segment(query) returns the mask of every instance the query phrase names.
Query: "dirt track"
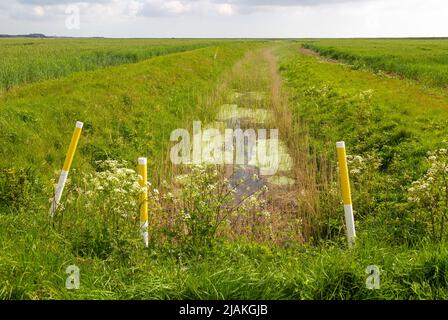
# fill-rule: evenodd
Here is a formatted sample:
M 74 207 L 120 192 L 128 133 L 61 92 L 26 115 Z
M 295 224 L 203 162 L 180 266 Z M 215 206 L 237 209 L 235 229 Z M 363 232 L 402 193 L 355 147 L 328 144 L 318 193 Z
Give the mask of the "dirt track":
M 327 58 L 322 56 L 318 53 L 310 49 L 301 47 L 299 50 L 299 52 L 303 54 L 308 56 L 312 56 L 317 58 L 323 62 L 324 62 L 332 64 L 340 64 L 340 62 L 338 60 L 332 59 Z

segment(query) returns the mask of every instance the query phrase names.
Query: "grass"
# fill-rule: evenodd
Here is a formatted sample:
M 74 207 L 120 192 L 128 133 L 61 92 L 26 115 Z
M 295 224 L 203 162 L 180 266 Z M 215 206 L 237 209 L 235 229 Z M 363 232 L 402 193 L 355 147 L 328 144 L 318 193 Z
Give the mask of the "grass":
M 416 210 L 407 200 L 407 188 L 429 168 L 426 160 L 427 152 L 443 147 L 447 138 L 446 128 L 448 111 L 446 104 L 447 99 L 446 92 L 436 89 L 426 88 L 418 84 L 374 74 L 365 70 L 354 70 L 348 66 L 322 62 L 316 57 L 300 54 L 298 58 L 295 47 L 283 53 L 282 75 L 293 92 L 294 117 L 297 132 L 305 130 L 310 136 L 312 150 L 319 155 L 318 165 L 325 165 L 318 169 L 321 180 L 336 183 L 335 170 L 335 142 L 342 140 L 346 142 L 349 154 L 365 156 L 373 155 L 382 163 L 378 169 L 369 168 L 371 176 L 365 181 L 355 180 L 354 189 L 355 203 L 358 202 L 359 214 L 367 220 L 375 221 L 381 225 L 380 230 L 387 230 L 381 237 L 397 234 L 390 242 L 404 241 L 407 236 L 416 235 L 410 213 Z
M 166 152 L 169 141 L 169 134 L 175 128 L 180 127 L 189 119 L 199 113 L 203 119 L 212 110 L 206 110 L 204 105 L 198 105 L 199 96 L 211 91 L 217 78 L 225 69 L 230 67 L 251 45 L 237 44 L 232 46 L 226 46 L 201 49 L 186 53 L 179 53 L 152 59 L 143 62 L 94 71 L 75 74 L 60 80 L 41 82 L 16 89 L 7 94 L 0 103 L 2 114 L 0 125 L 3 138 L 0 144 L 1 168 L 33 168 L 36 177 L 55 177 L 54 172 L 60 170 L 75 121 L 82 120 L 85 124 L 74 165 L 79 171 L 93 166 L 95 161 L 109 158 L 127 160 L 133 163 L 138 156 L 146 156 L 151 160 L 149 165 L 150 175 L 156 182 L 166 169 Z M 213 59 L 218 49 L 219 54 Z
M 448 248 L 444 243 L 431 240 L 426 211 L 407 201 L 407 187 L 427 171 L 426 153 L 445 145 L 447 120 L 446 93 L 443 89 L 425 87 L 420 83 L 354 69 L 347 65 L 326 63 L 319 58 L 301 54 L 298 42 L 236 42 L 161 56 L 130 64 L 71 74 L 63 78 L 17 86 L 0 98 L 0 169 L 0 299 L 448 299 Z M 202 246 L 191 246 L 184 231 L 153 227 L 149 249 L 143 249 L 137 231 L 138 210 L 125 210 L 114 216 L 112 203 L 121 208 L 125 205 L 100 192 L 90 207 L 80 190 L 88 184 L 81 174 L 101 171 L 95 161 L 108 159 L 127 160 L 132 169 L 138 156 L 148 156 L 150 179 L 164 196 L 163 181 L 175 173 L 167 158 L 170 132 L 175 128 L 190 128 L 192 120 L 213 121 L 220 105 L 235 91 L 262 91 L 267 93 L 262 103 L 276 114 L 281 133 L 295 159 L 295 172 L 299 188 L 294 199 L 298 205 L 290 211 L 303 219 L 300 230 L 281 226 L 281 219 L 275 217 L 269 222 L 272 228 L 287 229 L 285 236 L 295 241 L 262 241 L 255 236 L 228 234 L 225 229 Z M 368 166 L 359 168 L 360 174 L 351 173 L 358 240 L 352 251 L 346 248 L 335 158 L 335 143 L 344 139 L 349 153 L 368 159 Z M 53 191 L 51 179 L 57 178 L 76 119 L 84 121 L 85 126 L 65 194 L 73 195 L 60 216 L 52 222 L 48 217 L 48 200 Z M 72 264 L 81 268 L 81 288 L 73 292 L 65 288 L 65 268 Z M 366 289 L 366 267 L 370 265 L 380 266 L 381 289 Z M 171 216 L 151 202 L 151 222 Z M 209 201 L 215 193 L 198 194 L 194 201 Z M 380 166 L 374 166 L 372 159 L 379 159 Z M 175 206 L 174 216 L 182 213 Z
M 352 65 L 356 68 L 361 68 L 366 67 L 377 72 L 383 72 L 395 74 L 403 77 L 418 81 L 426 85 L 446 88 L 448 84 L 448 39 L 398 39 L 394 40 L 378 39 L 348 40 L 319 40 L 306 42 L 305 46 L 312 49 L 325 56 L 346 62 Z
M 359 241 L 358 247 L 350 252 L 334 245 L 317 246 L 299 245 L 289 248 L 282 248 L 249 243 L 224 241 L 219 243 L 219 250 L 214 250 L 186 259 L 180 259 L 167 248 L 151 247 L 147 250 L 131 250 L 125 261 L 117 252 L 104 259 L 94 256 L 80 257 L 72 254 L 68 236 L 63 238 L 50 228 L 46 220 L 40 215 L 23 216 L 8 215 L 0 221 L 2 250 L 0 262 L 0 298 L 5 299 L 325 299 L 446 299 L 448 295 L 447 279 L 448 249 L 445 245 L 427 245 L 418 249 L 401 246 L 380 247 L 376 244 Z M 81 286 L 79 290 L 71 291 L 65 289 L 65 267 L 75 263 L 81 270 Z M 365 286 L 366 275 L 365 268 L 369 265 L 378 265 L 381 269 L 381 290 L 368 290 Z
M 167 54 L 192 50 L 204 47 L 226 43 L 222 40 L 193 40 L 171 39 L 62 39 L 40 39 L 14 38 L 12 39 L 0 39 L 2 59 L 0 63 L 0 93 L 21 84 L 64 77 L 75 72 L 93 70 L 104 67 L 137 62 L 150 58 Z
M 333 143 L 326 138 L 333 136 L 332 140 L 345 138 L 354 143 L 356 147 L 362 147 L 366 150 L 381 146 L 386 138 L 393 133 L 398 134 L 399 130 L 404 130 L 403 135 L 416 142 L 422 146 L 421 156 L 436 147 L 437 143 L 441 143 L 445 134 L 446 101 L 448 96 L 446 91 L 436 89 L 426 88 L 418 84 L 388 77 L 361 70 L 353 70 L 348 66 L 337 64 L 321 63 L 314 57 L 300 55 L 298 59 L 290 58 L 287 65 L 282 66 L 286 80 L 295 90 L 297 109 L 303 117 L 310 119 L 309 123 L 313 124 L 321 121 L 326 125 L 322 128 L 314 128 L 313 136 L 321 142 Z M 353 100 L 361 93 L 370 94 L 372 106 L 352 110 L 348 109 L 344 112 L 337 115 L 339 106 L 326 105 L 324 110 L 317 112 L 310 110 L 303 110 L 306 106 L 300 106 L 299 95 L 309 95 L 303 104 L 314 98 L 313 94 L 317 95 L 319 90 L 325 91 L 330 97 L 324 96 L 319 102 L 325 104 L 345 100 L 355 108 L 361 101 Z M 397 130 L 389 133 L 382 130 L 392 124 Z M 410 161 L 417 160 L 415 156 L 405 157 Z M 305 88 L 297 90 L 300 86 L 306 84 Z

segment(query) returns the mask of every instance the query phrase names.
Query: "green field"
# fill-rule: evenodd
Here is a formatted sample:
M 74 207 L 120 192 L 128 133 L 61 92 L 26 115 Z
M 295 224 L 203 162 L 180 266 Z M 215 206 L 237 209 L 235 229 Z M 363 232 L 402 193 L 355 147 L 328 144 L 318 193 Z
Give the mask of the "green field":
M 226 41 L 167 39 L 84 39 L 37 39 L 14 38 L 10 39 L 0 39 L 2 58 L 0 62 L 0 93 L 20 84 L 63 77 L 75 72 L 93 70 L 104 67 L 128 63 L 134 63 L 152 57 L 178 52 L 186 51 L 225 42 Z
M 409 39 L 405 40 L 401 39 L 390 40 L 382 39 L 378 40 L 368 39 L 363 40 L 327 40 L 307 41 L 305 45 L 325 56 L 351 64 L 356 68 L 369 68 L 377 72 L 391 73 L 403 77 L 419 81 L 427 85 L 446 88 L 448 84 L 448 39 Z
M 448 249 L 446 245 L 448 212 L 448 99 L 443 72 L 448 65 L 444 57 L 445 40 L 287 40 L 281 41 L 149 40 L 46 39 L 44 49 L 35 48 L 41 40 L 4 40 L 1 72 L 4 79 L 14 79 L 12 89 L 5 90 L 0 98 L 0 299 L 448 299 Z M 181 171 L 169 162 L 170 134 L 174 128 L 191 128 L 194 119 L 213 125 L 222 105 L 236 102 L 250 108 L 252 103 L 276 116 L 262 125 L 280 129 L 280 136 L 293 159 L 293 187 L 272 188 L 249 205 L 239 206 L 219 224 L 221 209 L 229 204 L 219 191 L 224 185 L 220 167 L 194 168 L 187 183 L 179 185 L 176 179 Z M 357 232 L 356 246 L 347 248 L 337 167 L 335 142 L 346 141 Z M 142 155 L 148 158 L 150 225 L 150 247 L 144 248 L 138 232 L 137 192 L 134 188 L 136 159 Z M 84 121 L 84 127 L 60 209 L 54 218 L 49 218 L 48 209 L 75 122 Z M 81 289 L 65 289 L 66 267 L 73 264 L 81 269 Z M 366 288 L 366 266 L 377 265 L 381 271 L 381 287 L 377 291 Z M 20 58 L 32 65 L 40 59 L 39 76 L 26 75 L 28 69 L 16 69 L 15 50 L 27 50 Z M 106 52 L 109 57 L 122 57 L 131 51 L 139 58 L 97 61 L 87 65 L 79 62 L 87 55 L 97 56 L 97 52 Z M 56 58 L 48 58 L 47 52 L 67 52 L 67 60 Z M 303 45 L 323 55 L 303 50 Z M 67 44 L 76 42 L 76 50 Z M 22 49 L 12 49 L 15 42 Z

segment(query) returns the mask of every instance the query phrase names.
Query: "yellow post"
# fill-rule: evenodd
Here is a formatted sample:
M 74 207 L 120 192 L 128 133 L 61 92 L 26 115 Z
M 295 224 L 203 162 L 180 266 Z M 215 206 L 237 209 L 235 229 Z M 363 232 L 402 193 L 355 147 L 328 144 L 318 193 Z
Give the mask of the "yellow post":
M 349 247 L 351 247 L 354 243 L 356 235 L 355 228 L 353 210 L 350 187 L 348 169 L 345 146 L 345 142 L 341 141 L 336 143 L 339 168 L 339 172 L 342 192 L 342 196 L 344 207 L 346 228 L 347 236 Z
M 148 201 L 147 178 L 147 158 L 141 157 L 138 160 L 138 166 L 139 184 L 142 189 L 140 195 L 139 203 L 140 211 L 140 222 L 141 234 L 143 238 L 146 247 L 148 247 Z
M 63 192 L 68 175 L 74 156 L 83 126 L 82 122 L 77 121 L 76 124 L 75 129 L 73 133 L 69 147 L 63 166 L 55 192 L 55 195 L 52 202 L 50 209 L 50 215 L 52 218 L 56 210 L 61 198 L 62 192 Z

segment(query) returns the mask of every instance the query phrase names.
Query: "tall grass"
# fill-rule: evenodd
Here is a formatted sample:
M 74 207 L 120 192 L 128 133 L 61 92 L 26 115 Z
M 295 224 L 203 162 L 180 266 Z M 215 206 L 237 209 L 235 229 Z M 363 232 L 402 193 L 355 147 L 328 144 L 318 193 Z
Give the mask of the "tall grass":
M 133 63 L 157 56 L 186 51 L 225 43 L 225 41 L 212 40 L 142 39 L 22 39 L 0 39 L 0 54 L 2 58 L 0 62 L 0 93 L 20 84 L 64 77 L 74 72 L 84 71 L 127 63 Z
M 445 245 L 437 246 L 427 245 L 417 250 L 405 246 L 383 247 L 358 239 L 358 246 L 349 252 L 334 246 L 323 246 L 315 247 L 304 245 L 283 248 L 259 245 L 242 242 L 220 242 L 219 249 L 181 259 L 167 247 L 162 249 L 151 246 L 148 250 L 137 248 L 114 251 L 105 258 L 93 255 L 76 256 L 72 250 L 74 232 L 63 237 L 51 229 L 43 215 L 34 213 L 27 215 L 11 215 L 2 217 L 0 221 L 0 241 L 2 249 L 0 260 L 0 299 L 331 299 L 448 299 L 447 275 L 448 251 Z M 80 290 L 67 290 L 65 286 L 65 267 L 75 263 L 80 269 Z M 369 265 L 379 265 L 380 271 L 380 290 L 368 290 L 365 285 L 367 275 L 364 269 Z
M 447 55 L 448 45 L 448 40 L 444 39 L 431 39 L 407 40 L 403 39 L 391 40 L 320 40 L 307 42 L 303 45 L 327 57 L 349 63 L 356 68 L 366 67 L 372 69 L 376 72 L 383 72 L 395 74 L 400 76 L 418 81 L 427 85 L 445 88 L 448 86 L 448 59 Z
M 92 167 L 95 161 L 111 158 L 133 161 L 139 156 L 147 156 L 150 160 L 150 173 L 159 178 L 168 170 L 166 158 L 170 132 L 184 123 L 185 119 L 189 119 L 198 114 L 206 115 L 211 110 L 203 109 L 198 104 L 198 97 L 210 91 L 219 75 L 238 59 L 252 45 L 236 44 L 232 46 L 220 47 L 218 58 L 214 59 L 216 48 L 207 48 L 187 53 L 161 57 L 135 64 L 76 74 L 57 81 L 37 83 L 19 88 L 3 97 L 0 103 L 2 114 L 0 121 L 2 139 L 0 141 L 1 167 L 34 168 L 37 175 L 45 174 L 46 179 L 54 177 L 53 173 L 60 169 L 74 122 L 78 120 L 84 121 L 85 125 L 75 161 L 77 169 Z
M 318 231 L 317 238 L 341 239 L 343 232 L 341 228 L 343 215 L 337 183 L 335 152 L 335 141 L 345 140 L 350 156 L 350 166 L 356 219 L 361 230 L 382 241 L 386 239 L 390 243 L 419 243 L 430 236 L 432 223 L 427 219 L 436 213 L 435 220 L 441 223 L 443 229 L 444 213 L 440 210 L 430 215 L 428 207 L 422 208 L 409 200 L 408 190 L 414 181 L 421 178 L 428 169 L 427 153 L 445 147 L 447 140 L 445 98 L 418 84 L 411 84 L 398 79 L 385 78 L 363 70 L 353 70 L 343 65 L 322 62 L 317 57 L 300 54 L 292 48 L 284 53 L 282 72 L 294 94 L 292 98 L 293 118 L 302 120 L 296 123 L 297 131 L 305 126 L 309 132 L 310 155 L 316 154 L 316 180 L 319 186 L 318 215 L 319 219 L 312 224 Z
M 280 130 L 280 140 L 285 141 L 290 149 L 291 156 L 295 157 L 296 139 L 292 140 L 291 128 L 287 97 L 281 89 L 281 79 L 277 69 L 277 61 L 271 47 L 267 46 L 247 52 L 218 83 L 215 89 L 200 102 L 207 109 L 214 110 L 205 121 L 213 125 L 214 117 L 223 104 L 237 103 L 238 107 L 253 109 L 264 109 L 273 114 L 273 119 L 269 119 L 266 123 L 256 123 L 244 122 L 242 126 L 254 129 L 263 128 L 276 128 Z M 306 238 L 302 224 L 309 212 L 309 205 L 304 205 L 300 208 L 296 208 L 296 203 L 303 203 L 302 199 L 297 201 L 298 190 L 294 187 L 290 188 L 274 188 L 263 199 L 267 201 L 270 217 L 266 219 L 260 218 L 258 214 L 251 213 L 244 216 L 240 215 L 234 219 L 231 232 L 223 232 L 227 237 L 235 240 L 242 239 L 264 243 L 273 243 L 282 244 L 296 242 L 301 242 Z M 233 98 L 235 93 L 256 93 L 259 97 L 255 98 L 237 99 Z M 186 123 L 186 128 L 191 128 L 191 123 Z M 302 159 L 298 159 L 297 163 L 302 163 Z M 303 182 L 298 180 L 298 185 Z M 293 172 L 293 176 L 297 173 Z
M 448 247 L 443 243 L 433 243 L 427 236 L 427 229 L 415 225 L 402 188 L 425 172 L 424 158 L 427 150 L 433 150 L 445 136 L 446 100 L 430 95 L 421 86 L 405 87 L 399 79 L 385 79 L 364 71 L 355 71 L 340 65 L 321 63 L 313 57 L 298 55 L 296 45 L 272 49 L 252 44 L 233 44 L 160 57 L 130 65 L 74 74 L 64 79 L 19 87 L 2 96 L 0 123 L 0 299 L 446 299 L 448 295 Z M 266 125 L 279 127 L 295 160 L 295 174 L 299 188 L 278 195 L 277 211 L 271 218 L 272 229 L 224 229 L 212 234 L 209 223 L 216 213 L 204 204 L 215 199 L 217 192 L 197 192 L 192 196 L 173 195 L 178 200 L 170 212 L 158 204 L 168 202 L 163 181 L 176 173 L 168 161 L 169 134 L 173 128 L 190 127 L 192 120 L 213 121 L 220 105 L 228 102 L 229 96 L 234 91 L 262 91 L 266 93 L 256 106 L 273 110 L 278 121 Z M 137 231 L 138 217 L 135 194 L 125 192 L 112 183 L 110 189 L 99 188 L 98 177 L 109 183 L 101 163 L 106 159 L 127 160 L 130 169 L 138 156 L 149 157 L 149 179 L 158 190 L 151 190 L 151 239 L 149 248 L 144 249 Z M 349 153 L 367 158 L 370 152 L 381 159 L 382 166 L 363 171 L 362 179 L 352 173 L 354 202 L 358 233 L 357 243 L 352 250 L 347 250 L 343 227 L 343 211 L 338 191 L 334 149 L 336 140 L 346 140 Z M 48 219 L 49 199 L 54 191 L 50 178 L 57 176 L 75 120 L 84 120 L 85 127 L 67 187 L 62 209 L 54 220 Z M 65 289 L 65 268 L 73 263 L 81 269 L 81 289 L 72 291 Z M 380 266 L 381 286 L 379 290 L 367 290 L 365 268 L 370 265 Z M 266 241 L 271 230 L 287 236 L 290 241 Z M 197 178 L 209 183 L 207 176 L 198 174 Z M 196 204 L 191 213 L 182 210 Z M 423 101 L 426 109 L 417 109 Z M 295 206 L 281 206 L 285 201 Z M 298 225 L 294 218 L 305 220 Z

